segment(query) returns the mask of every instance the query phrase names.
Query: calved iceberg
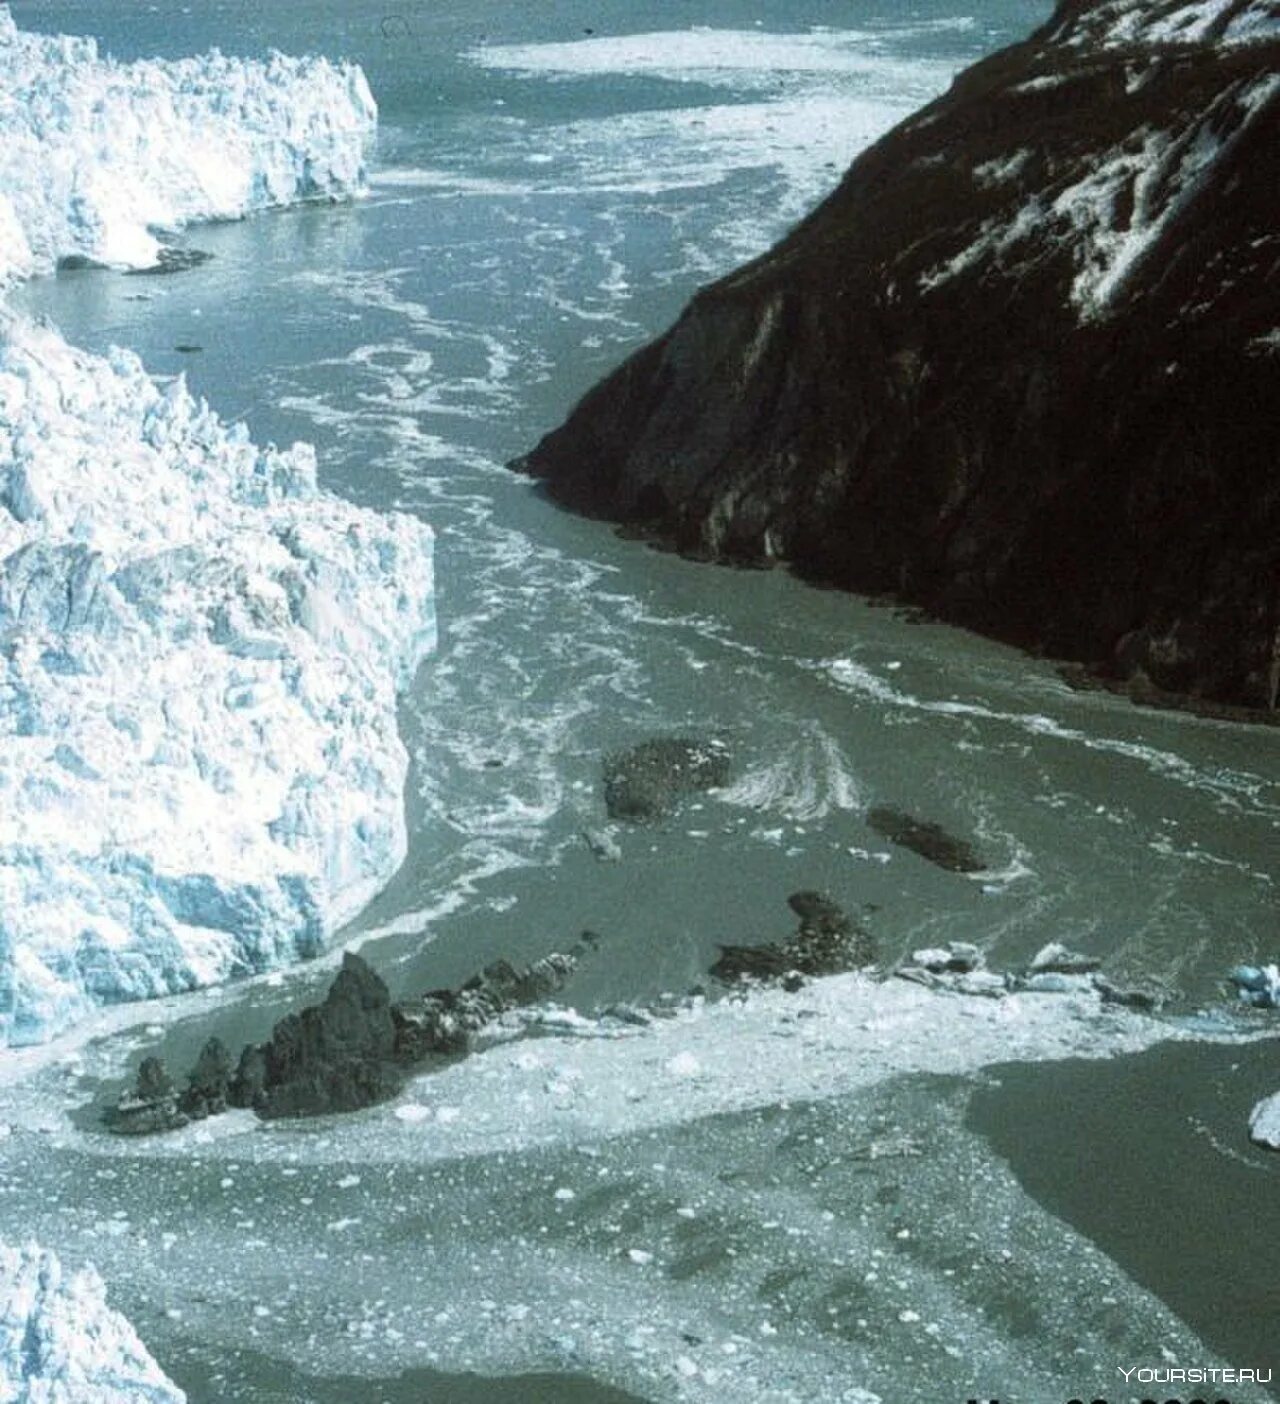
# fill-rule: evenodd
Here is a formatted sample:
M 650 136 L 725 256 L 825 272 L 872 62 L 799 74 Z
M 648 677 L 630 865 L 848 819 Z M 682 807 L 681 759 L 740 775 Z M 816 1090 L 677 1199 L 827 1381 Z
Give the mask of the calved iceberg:
M 165 1376 L 128 1321 L 107 1305 L 104 1284 L 92 1265 L 68 1273 L 55 1254 L 31 1243 L 19 1249 L 0 1243 L 0 1399 L 33 1404 L 181 1404 L 187 1396 Z
M 233 58 L 216 52 L 176 61 L 146 60 L 124 63 L 100 56 L 94 39 L 18 32 L 7 6 L 0 5 L 0 282 L 47 271 L 67 258 L 126 268 L 156 264 L 164 233 L 199 219 L 240 217 L 250 211 L 304 199 L 351 196 L 362 183 L 367 150 L 376 129 L 377 107 L 359 66 L 274 54 L 264 62 Z

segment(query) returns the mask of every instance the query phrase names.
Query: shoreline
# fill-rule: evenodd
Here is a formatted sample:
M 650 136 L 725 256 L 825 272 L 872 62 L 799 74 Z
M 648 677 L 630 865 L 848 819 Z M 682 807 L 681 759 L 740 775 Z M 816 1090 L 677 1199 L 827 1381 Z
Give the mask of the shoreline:
M 621 520 L 560 497 L 546 479 L 533 477 L 523 454 L 507 463 L 509 471 L 531 479 L 535 490 L 562 511 L 608 527 L 619 540 L 636 543 L 661 553 L 675 555 L 696 564 L 739 571 L 784 570 L 809 588 L 848 596 L 870 607 L 894 610 L 905 622 L 937 624 L 1012 648 L 1030 660 L 1047 663 L 1072 691 L 1104 693 L 1129 701 L 1136 708 L 1182 715 L 1239 726 L 1280 727 L 1280 707 L 1268 709 L 1202 697 L 1159 687 L 1140 671 L 1127 678 L 1109 674 L 1107 659 L 1053 659 L 1021 641 L 1015 634 L 992 628 L 983 628 L 963 618 L 935 612 L 930 606 L 892 594 L 869 591 L 811 574 L 797 562 L 781 557 L 717 555 L 703 547 L 682 546 L 673 530 L 660 522 Z

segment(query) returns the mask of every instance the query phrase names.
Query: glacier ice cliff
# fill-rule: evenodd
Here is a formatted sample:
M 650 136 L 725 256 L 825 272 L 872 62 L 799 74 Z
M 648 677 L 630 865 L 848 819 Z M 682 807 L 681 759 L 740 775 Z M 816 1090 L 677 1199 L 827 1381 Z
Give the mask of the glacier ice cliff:
M 156 232 L 175 230 L 194 220 L 239 217 L 251 211 L 310 198 L 351 196 L 362 183 L 367 149 L 376 129 L 377 107 L 359 66 L 274 54 L 262 62 L 211 54 L 174 61 L 117 62 L 100 56 L 94 39 L 19 32 L 6 5 L 0 7 L 0 282 L 50 270 L 59 260 L 73 259 L 113 266 L 144 267 L 156 263 L 162 243 Z
M 259 448 L 176 381 L 159 387 L 130 352 L 89 355 L 0 307 L 0 1046 L 43 1041 L 99 1005 L 187 990 L 310 955 L 390 877 L 407 847 L 401 799 L 408 760 L 396 729 L 396 696 L 435 642 L 431 529 L 418 519 L 362 511 L 318 489 L 311 447 Z M 153 262 L 159 248 L 153 228 L 356 187 L 377 112 L 360 69 L 275 55 L 263 64 L 208 57 L 121 65 L 98 58 L 92 40 L 21 35 L 0 7 L 0 279 L 49 269 L 66 256 L 133 265 Z
M 31 1244 L 19 1249 L 0 1243 L 0 1398 L 18 1404 L 183 1404 L 186 1395 L 168 1380 L 124 1317 L 107 1305 L 103 1281 L 91 1266 L 67 1273 L 55 1254 Z
M 317 489 L 313 450 L 256 448 L 242 426 L 227 426 L 179 380 L 160 389 L 128 351 L 102 358 L 69 348 L 53 330 L 14 321 L 0 338 L 0 1043 L 38 1041 L 99 1004 L 185 990 L 311 954 L 395 871 L 406 846 L 401 797 L 408 760 L 396 728 L 396 694 L 434 643 L 431 532 L 414 518 L 363 511 Z

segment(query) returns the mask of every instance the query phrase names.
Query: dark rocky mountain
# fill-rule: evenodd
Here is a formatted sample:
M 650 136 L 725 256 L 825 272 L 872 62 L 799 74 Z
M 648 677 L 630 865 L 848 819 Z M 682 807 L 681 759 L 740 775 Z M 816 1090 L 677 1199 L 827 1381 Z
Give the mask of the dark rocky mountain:
M 921 605 L 935 614 L 1147 687 L 1275 711 L 1280 678 L 1280 5 L 1276 0 L 1066 0 L 1034 36 L 962 73 L 948 93 L 863 153 L 835 192 L 773 251 L 697 295 L 668 334 L 636 353 L 519 464 L 566 506 L 639 527 L 684 551 L 726 561 L 783 560 L 812 578 Z

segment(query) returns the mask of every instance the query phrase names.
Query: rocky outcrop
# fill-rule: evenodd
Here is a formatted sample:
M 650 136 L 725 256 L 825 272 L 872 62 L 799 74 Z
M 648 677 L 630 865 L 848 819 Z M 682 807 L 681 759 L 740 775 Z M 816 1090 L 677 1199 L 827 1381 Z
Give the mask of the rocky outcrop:
M 396 1094 L 403 1078 L 396 1064 L 396 1032 L 387 985 L 361 957 L 347 952 L 323 1003 L 287 1016 L 275 1024 L 271 1038 L 260 1050 L 246 1049 L 235 1081 L 233 1101 L 252 1106 L 263 1117 L 299 1116 L 360 1109 Z
M 188 1078 L 188 1087 L 182 1098 L 182 1110 L 191 1119 L 199 1119 L 224 1112 L 229 1106 L 232 1063 L 230 1052 L 219 1038 L 213 1037 L 204 1045 Z
M 965 874 L 984 871 L 987 865 L 972 844 L 951 834 L 934 822 L 920 819 L 891 807 L 880 806 L 871 808 L 867 816 L 869 826 L 892 843 L 908 849 L 945 870 Z
M 787 903 L 799 919 L 797 931 L 784 942 L 748 946 L 721 945 L 719 957 L 708 973 L 729 984 L 744 982 L 779 982 L 788 987 L 797 986 L 807 977 L 830 975 L 871 965 L 876 958 L 875 941 L 866 929 L 850 919 L 836 903 L 822 893 L 806 890 L 791 894 Z
M 540 1004 L 564 987 L 585 954 L 598 946 L 598 936 L 587 930 L 569 952 L 554 952 L 521 969 L 504 960 L 493 962 L 458 990 L 435 990 L 418 1001 L 397 1006 L 394 1011 L 397 1028 L 397 1052 L 402 1061 L 413 1062 L 431 1055 L 459 1055 L 470 1051 L 477 1036 L 511 1011 Z
M 811 577 L 861 591 L 893 593 L 938 615 L 1131 681 L 1139 695 L 1167 690 L 1275 711 L 1280 689 L 1280 227 L 1280 13 L 1272 0 L 1062 0 L 1050 22 L 1027 41 L 971 67 L 943 97 L 861 155 L 833 195 L 772 252 L 699 294 L 667 334 L 632 357 L 517 466 L 543 479 L 557 501 L 650 530 L 685 551 L 726 560 L 783 560 Z
M 233 1072 L 231 1054 L 217 1037 L 206 1042 L 180 1095 L 159 1057 L 149 1056 L 140 1063 L 136 1084 L 102 1114 L 105 1126 L 118 1134 L 139 1135 L 173 1130 L 231 1107 L 250 1108 L 265 1119 L 349 1112 L 386 1100 L 398 1093 L 408 1072 L 431 1056 L 457 1056 L 470 1051 L 477 1037 L 511 1011 L 539 1004 L 563 988 L 584 956 L 599 944 L 594 932 L 585 932 L 568 952 L 554 952 L 520 969 L 500 959 L 457 990 L 443 989 L 394 1005 L 385 982 L 362 958 L 348 951 L 323 1003 L 305 1007 L 278 1020 L 267 1043 L 246 1045 Z
M 605 805 L 611 818 L 635 821 L 652 820 L 671 810 L 682 796 L 726 785 L 729 779 L 730 765 L 727 749 L 720 741 L 681 737 L 659 737 L 605 757 L 603 768 Z
M 134 1087 L 121 1095 L 117 1102 L 104 1113 L 104 1123 L 115 1133 L 125 1135 L 144 1135 L 178 1129 L 187 1124 L 189 1117 L 180 1109 L 178 1093 L 161 1059 L 149 1055 L 140 1063 Z

